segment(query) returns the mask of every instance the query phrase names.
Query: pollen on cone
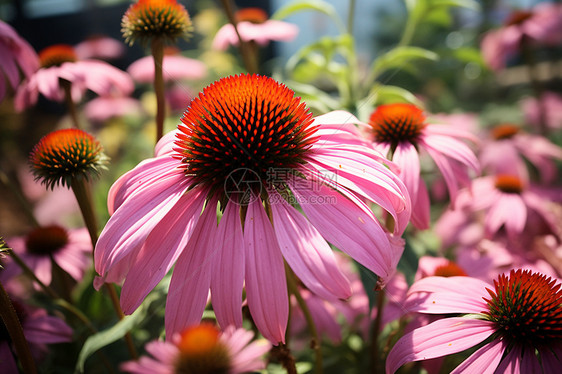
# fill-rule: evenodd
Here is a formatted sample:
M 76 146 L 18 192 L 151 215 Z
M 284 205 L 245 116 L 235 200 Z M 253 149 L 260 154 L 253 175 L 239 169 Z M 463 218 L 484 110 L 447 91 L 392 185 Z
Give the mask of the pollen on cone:
M 427 125 L 425 122 L 425 116 L 423 110 L 412 104 L 396 103 L 397 104 L 379 105 L 376 109 L 370 116 L 369 123 L 372 127 L 375 139 L 380 142 L 384 142 L 397 143 L 403 141 L 415 141 L 422 131 Z
M 184 7 L 175 0 L 139 0 L 138 2 L 131 5 L 124 15 L 121 23 L 123 35 L 128 43 L 132 45 L 136 39 L 143 44 L 156 37 L 160 37 L 173 42 L 178 38 L 183 37 L 187 37 L 192 28 L 192 24 L 188 13 Z

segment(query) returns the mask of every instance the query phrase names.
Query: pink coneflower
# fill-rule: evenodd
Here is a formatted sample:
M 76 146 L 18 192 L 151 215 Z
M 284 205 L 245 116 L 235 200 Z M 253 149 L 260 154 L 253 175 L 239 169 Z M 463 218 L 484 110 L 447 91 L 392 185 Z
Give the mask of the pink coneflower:
M 221 373 L 236 374 L 265 369 L 265 364 L 262 356 L 269 351 L 271 346 L 267 341 L 262 339 L 251 342 L 254 333 L 241 329 L 235 329 L 232 325 L 220 333 L 212 324 L 203 324 L 187 328 L 179 334 L 175 334 L 171 341 L 154 341 L 147 344 L 146 351 L 154 357 L 141 357 L 138 362 L 128 362 L 122 365 L 121 369 L 127 372 L 139 374 L 208 373 Z
M 240 75 L 224 78 L 205 88 L 185 112 L 175 137 L 166 135 L 157 147 L 157 157 L 143 162 L 120 178 L 109 191 L 108 205 L 112 216 L 101 234 L 95 250 L 95 267 L 101 278 L 95 283 L 124 281 L 120 302 L 126 314 L 134 311 L 150 291 L 176 262 L 170 285 L 166 309 L 166 332 L 171 334 L 200 321 L 211 288 L 213 307 L 220 325 L 241 325 L 242 288 L 245 283 L 248 306 L 258 329 L 274 343 L 283 341 L 288 317 L 288 301 L 284 265 L 284 259 L 309 290 L 328 299 L 347 298 L 351 292 L 348 281 L 339 270 L 328 241 L 380 276 L 382 282 L 392 274 L 402 251 L 394 237 L 383 229 L 366 202 L 378 204 L 388 211 L 396 222 L 394 236 L 402 233 L 409 219 L 409 200 L 404 186 L 392 171 L 380 162 L 385 159 L 360 139 L 353 123 L 357 119 L 346 112 L 335 112 L 313 119 L 309 111 L 292 90 L 268 77 L 256 75 Z M 217 228 L 217 208 L 223 213 Z M 292 205 L 299 204 L 306 217 Z
M 539 99 L 533 97 L 529 97 L 522 100 L 521 105 L 524 113 L 525 119 L 527 123 L 540 129 L 543 121 L 548 129 L 557 130 L 562 129 L 562 96 L 554 92 L 544 92 Z
M 35 274 L 40 281 L 47 285 L 51 284 L 53 262 L 77 281 L 81 280 L 86 270 L 91 264 L 92 243 L 86 228 L 69 230 L 57 225 L 50 225 L 36 228 L 32 230 L 25 236 L 8 238 L 7 242 L 23 261 Z M 15 262 L 9 262 L 4 270 L 6 274 L 14 275 L 22 271 Z
M 40 358 L 42 351 L 46 350 L 45 344 L 62 343 L 72 341 L 72 330 L 65 322 L 58 318 L 53 316 L 49 316 L 44 309 L 33 309 L 11 296 L 12 303 L 23 330 L 24 336 L 28 343 L 32 352 L 36 358 Z M 11 340 L 7 330 L 0 318 L 0 361 L 3 373 L 18 373 L 20 372 L 15 358 L 12 353 Z
M 79 101 L 86 90 L 90 90 L 101 96 L 113 94 L 128 95 L 133 91 L 134 85 L 129 75 L 103 61 L 93 60 L 78 60 L 74 49 L 67 45 L 54 45 L 43 50 L 40 54 L 41 68 L 37 71 L 18 87 L 14 102 L 16 110 L 20 111 L 35 104 L 40 93 L 50 100 L 61 101 L 65 98 L 65 90 L 69 90 L 73 101 Z
M 543 45 L 558 45 L 562 40 L 562 7 L 560 4 L 542 3 L 528 11 L 524 10 L 514 11 L 506 21 L 503 27 L 489 32 L 483 38 L 481 44 L 483 58 L 491 69 L 495 70 L 499 70 L 505 67 L 506 61 L 521 51 L 522 43 L 526 40 L 532 43 Z
M 20 69 L 26 77 L 30 77 L 39 67 L 39 59 L 33 48 L 23 38 L 22 39 L 12 27 L 0 20 L 0 102 L 2 102 L 6 93 L 6 78 L 11 87 L 15 90 L 18 86 L 20 82 Z
M 268 19 L 266 12 L 259 8 L 246 8 L 238 11 L 235 15 L 237 22 L 237 28 L 241 38 L 245 41 L 253 41 L 263 47 L 273 41 L 292 41 L 297 35 L 299 30 L 296 25 L 281 21 Z M 212 46 L 214 49 L 225 50 L 231 45 L 238 46 L 239 42 L 238 36 L 232 24 L 227 24 L 219 29 L 213 41 Z
M 465 185 L 469 183 L 468 169 L 478 172 L 479 166 L 476 157 L 467 145 L 457 139 L 460 138 L 475 139 L 472 135 L 461 130 L 441 125 L 428 124 L 422 110 L 414 105 L 400 103 L 379 106 L 371 115 L 369 121 L 370 127 L 366 131 L 374 143 L 375 147 L 385 155 L 391 155 L 393 160 L 400 168 L 400 177 L 404 182 L 409 191 L 412 202 L 412 223 L 416 228 L 425 229 L 429 227 L 429 196 L 424 182 L 420 175 L 420 166 L 419 151 L 423 149 L 432 157 L 443 176 L 447 185 L 451 201 L 455 199 L 459 185 Z
M 422 279 L 411 287 L 410 294 L 422 293 L 424 301 L 419 304 L 418 312 L 429 314 L 469 314 L 465 316 L 443 318 L 428 325 L 414 330 L 401 338 L 389 353 L 386 364 L 386 373 L 393 373 L 406 362 L 425 360 L 457 353 L 473 347 L 490 338 L 486 343 L 457 367 L 452 373 L 470 372 L 487 373 L 502 373 L 507 372 L 520 373 L 554 373 L 559 371 L 562 352 L 562 293 L 560 282 L 544 275 L 528 270 L 511 270 L 509 275 L 500 275 L 493 285 L 470 277 L 432 277 Z
M 191 80 L 201 79 L 206 76 L 207 70 L 205 64 L 197 60 L 182 56 L 177 48 L 171 47 L 166 47 L 164 51 L 163 64 L 162 62 L 163 77 L 165 81 L 177 81 L 186 79 Z M 127 71 L 136 82 L 143 83 L 152 83 L 154 80 L 154 58 L 151 56 L 146 56 L 134 62 L 128 67 Z
M 555 180 L 557 171 L 556 160 L 562 160 L 562 148 L 554 144 L 543 136 L 528 134 L 522 131 L 520 127 L 512 124 L 503 124 L 492 128 L 491 133 L 493 141 L 485 142 L 482 146 L 479 158 L 483 169 L 487 169 L 493 174 L 505 174 L 516 175 L 526 181 L 529 179 L 525 160 L 529 161 L 539 172 L 543 182 L 548 183 Z
M 485 219 L 484 223 L 485 233 L 488 237 L 495 235 L 503 226 L 509 238 L 513 239 L 523 234 L 525 226 L 532 223 L 529 218 L 539 220 L 552 232 L 556 232 L 556 224 L 548 206 L 549 202 L 548 197 L 543 191 L 527 184 L 517 176 L 500 174 L 496 176 L 487 176 L 473 180 L 470 190 L 463 190 L 458 197 L 459 206 L 468 207 L 475 211 L 485 211 Z
M 81 42 L 73 47 L 79 60 L 95 58 L 93 59 L 111 60 L 121 58 L 125 53 L 125 46 L 121 41 L 102 35 L 92 35 L 82 42 Z

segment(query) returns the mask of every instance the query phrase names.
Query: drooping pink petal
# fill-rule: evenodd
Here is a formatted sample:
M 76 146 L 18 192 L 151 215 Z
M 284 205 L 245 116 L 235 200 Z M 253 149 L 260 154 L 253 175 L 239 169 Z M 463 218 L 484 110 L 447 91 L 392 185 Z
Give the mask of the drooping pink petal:
M 151 187 L 135 193 L 120 206 L 110 218 L 99 237 L 94 253 L 95 270 L 103 277 L 110 268 L 129 255 L 138 251 L 151 231 L 166 214 L 171 209 L 184 193 L 186 189 L 185 180 L 178 174 L 170 176 L 162 176 Z
M 238 327 L 242 327 L 242 310 L 243 288 L 245 272 L 245 255 L 244 240 L 240 215 L 240 207 L 235 203 L 231 201 L 227 205 L 218 227 L 218 231 L 216 237 L 216 241 L 214 245 L 217 251 L 213 265 L 213 270 L 210 287 L 213 306 L 218 323 L 223 329 L 230 325 Z
M 262 356 L 270 350 L 271 344 L 264 339 L 259 339 L 249 344 L 254 334 L 241 328 L 236 329 L 232 326 L 228 326 L 223 332 L 220 338 L 228 348 L 232 356 L 232 369 L 233 373 L 244 373 L 264 369 L 265 363 Z
M 430 205 L 429 194 L 426 186 L 424 180 L 420 178 L 419 183 L 417 197 L 415 204 L 412 204 L 412 210 L 411 221 L 414 226 L 419 229 L 425 229 L 429 228 L 430 224 Z
M 137 309 L 147 295 L 158 283 L 170 269 L 184 249 L 199 218 L 206 196 L 206 191 L 193 190 L 188 194 L 183 195 L 154 228 L 146 239 L 139 252 L 134 258 L 122 288 L 120 300 L 121 306 L 125 314 L 130 314 Z
M 72 329 L 62 320 L 56 317 L 47 315 L 45 310 L 36 310 L 29 315 L 23 322 L 23 327 L 25 338 L 31 342 L 36 343 L 55 343 L 68 342 L 72 340 Z
M 521 357 L 522 351 L 520 347 L 514 346 L 510 351 L 503 359 L 497 369 L 495 373 L 500 374 L 516 374 L 523 373 L 521 370 Z
M 195 227 L 186 247 L 181 253 L 176 263 L 170 283 L 165 312 L 165 327 L 167 336 L 172 336 L 175 332 L 180 332 L 187 327 L 199 323 L 207 302 L 211 280 L 211 272 L 216 256 L 216 249 L 214 245 L 217 231 L 216 218 L 216 212 L 217 200 L 209 201 Z
M 279 246 L 284 257 L 291 268 L 303 283 L 314 293 L 328 300 L 336 298 L 345 299 L 351 295 L 351 288 L 349 282 L 339 269 L 332 250 L 324 239 L 306 218 L 287 203 L 277 192 L 272 190 L 269 194 L 273 216 L 273 225 Z
M 424 326 L 404 335 L 395 345 L 390 352 L 386 362 L 386 373 L 393 373 L 404 364 L 409 362 L 429 359 L 448 355 L 459 352 L 474 346 L 483 341 L 487 338 L 494 332 L 492 322 L 482 320 L 459 317 L 445 318 Z
M 109 191 L 108 196 L 108 211 L 111 216 L 131 195 L 136 194 L 145 189 L 151 189 L 162 182 L 161 178 L 165 179 L 169 177 L 178 179 L 178 184 L 180 179 L 185 178 L 184 173 L 178 168 L 178 160 L 171 157 L 155 157 L 157 158 L 148 159 L 141 162 L 133 169 L 124 174 L 114 182 Z
M 274 344 L 285 341 L 285 335 L 288 319 L 288 298 L 283 260 L 274 231 L 260 200 L 248 204 L 244 229 L 244 236 L 246 247 L 246 288 L 248 305 L 253 319 L 261 333 Z
M 400 179 L 383 165 L 356 154 L 349 152 L 322 150 L 316 150 L 314 161 L 310 161 L 307 166 L 313 167 L 322 174 L 329 174 L 333 182 L 346 188 L 370 200 L 384 209 L 391 214 L 397 223 L 394 233 L 400 235 L 406 227 L 410 217 L 411 205 L 409 196 L 406 188 Z
M 505 347 L 504 342 L 498 339 L 491 342 L 483 346 L 453 370 L 450 374 L 468 374 L 472 373 L 487 374 L 494 374 L 499 363 L 500 363 Z
M 345 196 L 324 185 L 319 184 L 314 191 L 296 186 L 290 186 L 296 198 L 310 222 L 326 240 L 348 254 L 357 261 L 381 277 L 386 279 L 391 275 L 398 261 L 400 254 L 394 252 L 389 242 L 387 235 L 380 226 L 376 218 L 360 200 L 352 201 Z M 317 204 L 321 197 L 323 204 Z

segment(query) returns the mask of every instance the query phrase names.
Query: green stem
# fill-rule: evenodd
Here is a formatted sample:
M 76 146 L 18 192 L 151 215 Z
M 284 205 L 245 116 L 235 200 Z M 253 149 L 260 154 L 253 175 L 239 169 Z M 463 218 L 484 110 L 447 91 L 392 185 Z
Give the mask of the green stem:
M 156 96 L 157 105 L 156 122 L 156 143 L 161 139 L 164 133 L 164 123 L 166 106 L 165 99 L 163 72 L 164 42 L 164 38 L 157 37 L 152 40 L 151 46 L 151 50 L 154 61 L 154 88 Z
M 89 187 L 85 180 L 80 178 L 81 179 L 73 179 L 71 183 L 71 187 L 76 197 L 83 217 L 90 236 L 93 247 L 94 249 L 98 239 L 97 228 L 97 221 Z M 112 304 L 117 316 L 121 320 L 125 317 L 120 305 L 117 294 L 113 285 L 105 283 L 104 286 L 110 297 Z M 124 336 L 127 347 L 132 358 L 136 359 L 138 355 L 134 346 L 132 338 L 128 331 Z
M 60 85 L 63 89 L 65 96 L 65 101 L 72 121 L 74 125 L 77 129 L 81 129 L 79 121 L 78 113 L 76 105 L 72 98 L 72 93 L 71 89 L 72 83 L 65 79 L 60 79 Z
M 24 373 L 29 374 L 34 374 L 38 372 L 30 350 L 24 335 L 23 328 L 12 303 L 2 284 L 0 282 L 0 316 L 9 334 L 14 346 L 17 356 L 21 363 Z
M 381 358 L 381 354 L 378 342 L 381 327 L 383 310 L 384 298 L 384 290 L 378 290 L 377 299 L 377 315 L 373 324 L 372 323 L 371 338 L 371 353 L 372 363 L 371 372 L 374 374 L 380 373 L 382 369 L 380 368 Z
M 314 351 L 315 355 L 315 374 L 323 374 L 323 360 L 320 343 L 320 338 L 309 308 L 299 291 L 292 270 L 286 262 L 284 262 L 288 288 L 290 293 L 294 295 L 307 323 L 308 328 L 311 335 L 311 347 Z
M 227 17 L 229 21 L 233 26 L 239 41 L 239 50 L 243 60 L 244 65 L 248 73 L 253 74 L 258 73 L 257 54 L 254 49 L 253 51 L 250 44 L 243 40 L 238 30 L 237 22 L 230 0 L 221 0 L 222 5 Z
M 415 33 L 416 28 L 418 24 L 418 21 L 412 18 L 410 14 L 409 14 L 407 22 L 404 31 L 400 40 L 398 44 L 398 46 L 405 46 L 410 44 L 412 40 Z
M 90 188 L 90 185 L 82 178 L 74 178 L 71 183 L 71 188 L 76 198 L 87 229 L 89 233 L 93 247 L 95 247 L 97 241 L 98 233 L 96 214 L 94 210 Z
M 349 34 L 353 36 L 353 30 L 354 18 L 356 1 L 354 0 L 350 0 L 349 3 L 348 11 L 347 28 Z

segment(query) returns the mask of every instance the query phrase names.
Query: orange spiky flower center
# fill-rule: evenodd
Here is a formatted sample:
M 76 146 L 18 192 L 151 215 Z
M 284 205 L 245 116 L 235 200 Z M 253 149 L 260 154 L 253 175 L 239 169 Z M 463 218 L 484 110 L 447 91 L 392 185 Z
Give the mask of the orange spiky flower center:
M 376 141 L 381 142 L 388 142 L 392 144 L 396 144 L 400 142 L 407 141 L 415 143 L 423 130 L 428 125 L 424 122 L 426 118 L 421 109 L 411 104 L 398 103 L 396 104 L 380 105 L 371 115 L 369 121 Z
M 520 194 L 523 190 L 523 184 L 520 178 L 516 176 L 510 175 L 497 175 L 495 181 L 495 187 L 501 191 L 507 193 Z
M 263 9 L 255 7 L 250 7 L 246 8 L 242 8 L 235 13 L 235 17 L 237 22 L 250 22 L 256 24 L 261 24 L 267 21 L 268 17 L 267 13 Z
M 47 188 L 52 188 L 60 183 L 64 185 L 70 186 L 75 179 L 83 178 L 88 181 L 91 175 L 98 175 L 108 158 L 103 154 L 103 149 L 100 143 L 91 135 L 79 129 L 62 129 L 50 133 L 43 137 L 35 146 L 30 154 L 30 161 L 31 167 L 36 179 L 47 185 Z
M 138 39 L 143 44 L 156 37 L 161 37 L 169 41 L 173 42 L 180 37 L 187 37 L 192 28 L 191 20 L 188 13 L 184 7 L 175 0 L 139 0 L 138 2 L 131 5 L 124 15 L 121 23 L 122 31 L 127 43 L 132 44 Z
M 504 338 L 508 344 L 518 345 L 534 349 L 562 341 L 562 292 L 560 283 L 543 274 L 520 269 L 518 270 L 511 270 L 509 276 L 502 274 L 494 283 L 494 290 L 487 289 L 491 298 L 484 298 L 488 306 L 488 310 L 484 312 L 486 318 L 495 323 L 496 332 Z
M 221 342 L 219 332 L 212 324 L 205 323 L 203 324 L 185 329 L 180 335 L 180 339 L 176 344 L 180 353 L 175 363 L 175 373 L 225 374 L 229 373 L 231 368 L 231 359 L 230 354 L 226 346 Z
M 532 17 L 533 13 L 530 11 L 522 10 L 518 10 L 511 13 L 504 23 L 505 26 L 519 25 L 531 17 Z
M 520 132 L 520 128 L 518 126 L 510 124 L 503 124 L 495 127 L 491 130 L 491 134 L 494 139 L 497 140 L 509 139 L 511 138 Z
M 48 47 L 44 49 L 38 54 L 41 67 L 46 68 L 55 66 L 59 66 L 66 62 L 74 62 L 78 59 L 74 49 L 71 45 L 59 44 Z
M 68 244 L 69 239 L 67 231 L 63 228 L 57 225 L 51 225 L 49 226 L 39 227 L 31 231 L 26 238 L 26 247 L 28 252 L 38 255 L 50 255 L 56 253 L 66 245 Z
M 185 165 L 185 172 L 193 179 L 193 185 L 204 185 L 214 191 L 236 189 L 242 184 L 251 188 L 274 187 L 280 181 L 272 181 L 272 174 L 282 170 L 289 175 L 307 161 L 310 148 L 317 139 L 313 135 L 318 127 L 312 125 L 312 115 L 300 98 L 294 96 L 293 91 L 269 77 L 257 75 L 237 75 L 224 78 L 208 86 L 193 100 L 181 119 L 183 125 L 179 126 L 177 157 L 180 157 Z
M 449 261 L 447 264 L 441 265 L 436 268 L 433 275 L 438 276 L 448 277 L 457 276 L 467 276 L 466 272 L 459 265 L 452 261 Z

